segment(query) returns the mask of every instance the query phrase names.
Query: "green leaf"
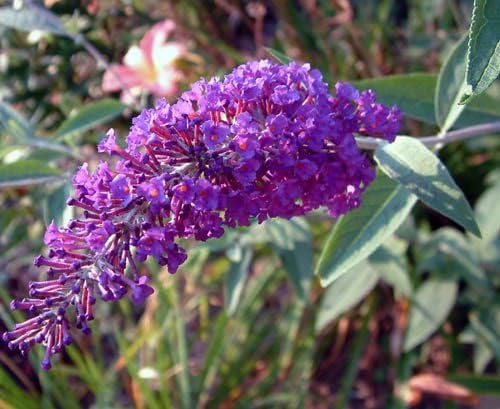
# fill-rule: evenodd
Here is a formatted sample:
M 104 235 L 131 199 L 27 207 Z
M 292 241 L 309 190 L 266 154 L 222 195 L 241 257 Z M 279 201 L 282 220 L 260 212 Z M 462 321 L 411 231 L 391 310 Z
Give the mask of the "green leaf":
M 231 243 L 225 251 L 226 256 L 234 263 L 238 263 L 241 259 L 243 254 L 243 248 L 241 244 L 238 240 L 236 240 Z
M 472 21 L 470 29 L 470 39 L 468 45 L 467 67 L 466 80 L 467 87 L 464 93 L 462 101 L 466 103 L 470 101 L 471 97 L 475 96 L 485 91 L 500 74 L 500 2 L 497 0 L 475 0 L 474 3 Z
M 480 197 L 476 203 L 475 210 L 476 219 L 481 230 L 483 240 L 486 242 L 490 242 L 494 240 L 500 231 L 500 217 L 491 217 L 497 212 L 500 201 L 500 183 L 497 184 L 486 190 Z
M 72 115 L 61 124 L 55 135 L 58 140 L 64 139 L 77 133 L 81 133 L 87 130 L 107 122 L 121 114 L 125 107 L 126 106 L 115 100 L 111 99 L 106 99 L 95 102 L 89 103 Z
M 276 219 L 271 219 L 262 224 L 262 227 L 267 237 L 269 242 L 273 244 L 276 247 L 281 250 L 292 250 L 294 247 L 294 243 L 295 239 L 293 236 L 298 233 L 300 234 L 300 231 L 296 232 L 294 227 L 288 220 Z
M 396 104 L 406 115 L 431 124 L 436 124 L 434 104 L 434 96 L 438 77 L 432 74 L 413 73 L 411 74 L 387 76 L 354 82 L 359 89 L 371 89 L 376 92 L 378 101 L 388 105 Z M 455 124 L 456 128 L 474 125 L 482 123 L 495 121 L 500 119 L 500 111 L 498 107 L 500 103 L 500 94 L 495 87 L 491 87 L 486 92 L 475 98 L 466 108 Z
M 69 155 L 76 156 L 76 153 L 66 146 L 57 143 L 50 140 L 37 137 L 35 131 L 27 119 L 10 105 L 0 100 L 0 132 L 5 133 L 17 143 L 24 146 L 28 146 L 32 148 L 45 149 L 66 154 Z
M 312 265 L 312 240 L 309 226 L 305 218 L 296 217 L 289 220 L 281 219 L 273 219 L 261 224 L 255 224 L 246 232 L 241 236 L 241 240 L 242 245 L 253 245 L 265 243 L 270 243 L 282 261 L 285 271 L 289 277 L 298 295 L 303 301 L 307 302 L 307 297 L 314 269 Z
M 177 293 L 179 288 L 172 286 L 167 290 L 167 295 L 175 313 L 172 316 L 174 327 L 173 327 L 175 335 L 175 342 L 176 346 L 175 351 L 172 351 L 173 363 L 180 366 L 180 370 L 178 374 L 176 374 L 176 378 L 180 396 L 180 408 L 185 409 L 189 409 L 193 407 L 192 403 L 191 384 L 191 376 L 189 368 L 189 354 L 186 330 L 186 320 L 184 317 L 184 312 L 181 308 Z M 170 338 L 171 345 L 174 344 L 173 339 Z
M 271 48 L 265 48 L 266 52 L 274 58 L 279 62 L 283 64 L 288 64 L 294 60 L 281 52 Z
M 69 182 L 63 184 L 49 194 L 45 194 L 43 201 L 43 210 L 44 220 L 47 225 L 54 221 L 59 226 L 65 225 L 74 215 L 74 207 L 66 204 L 67 200 L 71 194 L 72 190 L 72 184 Z
M 233 263 L 225 279 L 225 304 L 228 315 L 231 315 L 235 312 L 240 300 L 244 284 L 247 278 L 252 258 L 252 251 L 249 247 L 245 247 L 240 261 L 237 263 Z
M 500 396 L 500 378 L 496 375 L 481 375 L 465 374 L 462 373 L 458 374 L 450 374 L 445 377 L 452 382 L 457 383 L 464 386 L 473 392 L 479 395 L 487 395 Z
M 69 36 L 60 19 L 53 13 L 44 8 L 33 5 L 27 5 L 17 10 L 11 7 L 4 7 L 0 8 L 0 25 L 5 25 L 9 27 L 24 31 L 29 31 L 38 30 L 47 32 L 58 35 Z
M 382 280 L 390 285 L 401 294 L 408 297 L 412 295 L 413 291 L 412 284 L 408 274 L 408 266 L 404 264 L 405 257 L 396 253 L 387 245 L 383 245 L 376 250 L 369 258 L 369 262 L 377 272 Z
M 418 73 L 412 73 L 412 74 L 388 76 L 354 82 L 354 85 L 361 90 L 370 89 L 375 91 L 379 101 L 389 105 L 396 105 L 407 115 L 429 123 L 434 123 L 434 91 L 436 87 L 436 76 L 428 74 Z
M 473 98 L 467 105 L 464 111 L 455 124 L 453 128 L 458 128 L 489 122 L 498 121 L 500 118 L 500 110 L 498 110 L 498 106 L 500 103 L 500 82 L 498 79 L 483 93 Z
M 416 201 L 416 197 L 406 189 L 380 172 L 376 180 L 369 186 L 362 196 L 361 206 L 345 215 L 336 223 L 324 246 L 316 268 L 316 274 L 320 276 L 321 285 L 325 287 L 375 251 L 403 222 L 411 210 Z
M 398 136 L 393 144 L 386 144 L 377 149 L 374 156 L 377 163 L 386 174 L 403 185 L 423 202 L 435 210 L 448 217 L 480 238 L 480 232 L 474 217 L 474 214 L 463 193 L 456 184 L 446 168 L 436 155 L 415 138 Z
M 500 361 L 500 333 L 495 327 L 497 322 L 495 322 L 497 317 L 498 317 L 498 313 L 492 315 L 489 311 L 482 314 L 478 314 L 477 312 L 471 312 L 469 315 L 469 321 L 472 328 L 481 339 L 486 343 L 493 353 L 498 361 Z
M 12 135 L 16 140 L 29 138 L 34 136 L 35 132 L 27 119 L 10 105 L 5 102 L 0 100 L 0 131 L 12 134 Z
M 42 162 L 34 160 L 21 160 L 13 163 L 0 165 L 0 188 L 13 187 L 28 186 L 38 184 L 42 184 L 60 180 L 64 179 L 63 178 L 58 170 L 49 166 Z
M 483 373 L 489 363 L 494 357 L 493 353 L 485 341 L 482 340 L 482 338 L 478 338 L 478 339 L 474 346 L 473 363 L 475 373 Z
M 416 293 L 411 306 L 409 322 L 405 338 L 404 347 L 405 352 L 410 351 L 424 341 L 443 324 L 454 305 L 457 297 L 458 284 L 454 281 L 445 281 L 430 279 L 420 286 Z
M 468 37 L 464 36 L 454 47 L 446 59 L 440 71 L 437 83 L 435 98 L 435 112 L 436 120 L 443 133 L 450 129 L 464 110 L 465 106 L 459 104 L 465 85 L 465 72 L 466 68 L 465 61 L 467 50 L 467 45 Z
M 479 290 L 482 296 L 490 298 L 494 295 L 492 289 L 491 285 L 476 256 L 471 250 L 471 247 L 462 234 L 456 230 L 448 227 L 439 229 L 435 232 L 429 241 L 425 243 L 424 248 L 423 261 L 417 265 L 417 271 L 422 272 L 426 271 L 441 272 L 447 276 L 454 274 L 463 279 L 478 290 Z
M 209 393 L 209 388 L 210 386 L 224 352 L 225 340 L 225 334 L 227 333 L 229 317 L 224 310 L 221 310 L 213 327 L 213 331 L 210 342 L 206 351 L 202 370 L 198 380 L 199 382 L 199 393 L 198 406 L 200 406 L 201 399 L 203 395 Z
M 375 286 L 379 278 L 376 270 L 365 260 L 348 270 L 345 274 L 334 280 L 326 290 L 322 298 L 315 325 L 316 334 L 320 332 L 333 321 L 341 315 L 360 302 Z
M 227 229 L 222 237 L 218 238 L 211 238 L 204 242 L 198 242 L 194 248 L 199 249 L 206 249 L 211 252 L 215 252 L 224 251 L 228 249 L 233 246 L 235 242 L 239 242 L 239 236 L 238 232 L 234 229 Z
M 302 300 L 306 301 L 308 296 L 310 285 L 314 270 L 313 265 L 313 258 L 312 239 L 309 224 L 305 218 L 297 217 L 289 220 L 278 220 L 286 225 L 285 232 L 286 236 L 292 241 L 291 247 L 279 247 L 277 249 L 282 261 L 286 272 L 291 280 L 298 295 Z

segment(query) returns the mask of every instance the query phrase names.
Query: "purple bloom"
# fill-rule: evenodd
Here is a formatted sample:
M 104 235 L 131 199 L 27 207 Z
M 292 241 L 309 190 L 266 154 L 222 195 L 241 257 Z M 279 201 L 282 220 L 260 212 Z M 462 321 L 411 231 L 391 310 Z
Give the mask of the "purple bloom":
M 99 251 L 103 249 L 109 236 L 108 230 L 107 232 L 105 228 L 99 228 L 92 230 L 88 235 L 86 239 L 86 240 L 91 250 L 95 251 Z
M 213 210 L 217 208 L 218 202 L 218 193 L 211 183 L 204 179 L 199 179 L 196 184 L 195 188 L 196 194 L 195 204 L 198 209 L 203 210 Z
M 301 96 L 299 92 L 293 89 L 286 85 L 280 85 L 276 86 L 272 95 L 271 96 L 271 101 L 278 105 L 289 105 L 294 103 L 301 99 Z
M 138 192 L 142 195 L 149 201 L 154 204 L 161 204 L 165 203 L 166 199 L 165 195 L 163 177 L 153 177 L 147 181 L 142 183 L 138 186 Z
M 167 250 L 168 254 L 168 269 L 170 273 L 175 273 L 181 264 L 187 259 L 187 255 L 184 249 L 183 249 L 176 244 L 172 243 Z
M 298 161 L 297 160 L 295 167 L 295 172 L 298 178 L 303 179 L 301 180 L 306 180 L 315 175 L 318 169 L 317 165 L 312 161 L 307 159 L 303 159 Z
M 109 154 L 109 155 L 113 154 L 118 146 L 116 142 L 116 137 L 114 129 L 110 129 L 107 133 L 105 138 L 98 144 L 98 152 L 105 153 Z
M 281 113 L 277 115 L 269 115 L 266 119 L 266 124 L 273 135 L 278 136 L 282 134 L 289 125 L 289 119 L 283 114 Z
M 350 84 L 342 82 L 340 82 L 335 85 L 336 95 L 337 97 L 342 98 L 353 101 L 357 99 L 359 96 L 359 91 Z
M 174 196 L 179 199 L 183 202 L 192 202 L 194 198 L 195 192 L 194 181 L 190 178 L 185 178 L 184 180 L 174 187 Z
M 122 174 L 118 174 L 110 183 L 110 188 L 111 194 L 113 199 L 119 199 L 123 201 L 123 206 L 127 206 L 132 199 L 131 191 L 132 189 L 129 178 Z
M 149 280 L 147 276 L 141 276 L 137 282 L 137 283 L 132 282 L 130 286 L 132 290 L 131 297 L 134 303 L 139 304 L 143 304 L 147 298 L 154 293 L 154 289 L 147 284 Z
M 48 246 L 50 246 L 54 244 L 62 239 L 62 235 L 59 231 L 59 229 L 56 224 L 52 221 L 45 231 L 44 239 L 44 243 Z
M 137 242 L 137 257 L 139 261 L 144 261 L 150 255 L 159 261 L 163 257 L 165 250 L 165 232 L 163 228 L 159 227 L 151 227 L 146 230 L 143 230 L 141 239 Z
M 75 189 L 76 195 L 77 197 L 81 197 L 83 195 L 87 194 L 92 187 L 90 176 L 88 170 L 88 164 L 84 163 L 78 170 L 72 178 L 72 182 Z
M 209 149 L 214 149 L 220 144 L 224 142 L 229 134 L 229 128 L 226 124 L 222 123 L 216 124 L 213 120 L 208 120 L 201 125 L 201 131 L 203 132 L 205 143 Z
M 98 151 L 120 157 L 112 170 L 107 162 L 100 162 L 95 172 L 90 174 L 86 163 L 73 176 L 75 195 L 67 203 L 80 209 L 80 216 L 62 228 L 50 223 L 44 237 L 48 255 L 36 257 L 34 264 L 47 269 L 47 280 L 30 283 L 28 298 L 12 302 L 11 307 L 34 315 L 2 336 L 11 348 L 19 348 L 24 354 L 39 342 L 47 348 L 41 367 L 49 370 L 51 357 L 71 342 L 70 324 L 90 334 L 88 322 L 93 319 L 93 306 L 97 299 L 116 301 L 129 294 L 134 302 L 141 303 L 153 292 L 146 277 L 140 275 L 137 264 L 150 256 L 174 274 L 187 257 L 185 250 L 178 244 L 180 239 L 205 240 L 223 235 L 225 227 L 247 226 L 254 220 L 261 222 L 272 217 L 291 218 L 325 205 L 332 216 L 339 216 L 358 206 L 363 192 L 376 175 L 369 160 L 358 148 L 353 135 L 357 133 L 393 140 L 399 128 L 401 113 L 394 107 L 390 108 L 376 102 L 374 93 L 370 91 L 359 92 L 347 83 L 336 84 L 336 96 L 330 95 L 319 71 L 294 63 L 283 65 L 264 60 L 250 62 L 238 67 L 222 79 L 200 80 L 172 106 L 163 99 L 153 108 L 145 110 L 135 118 L 124 149 L 118 145 L 114 131 L 110 130 L 98 147 Z
M 235 175 L 239 182 L 244 185 L 248 185 L 256 180 L 256 173 L 260 165 L 259 161 L 250 159 L 241 163 L 242 164 L 235 168 Z
M 254 137 L 250 136 L 238 136 L 234 141 L 234 149 L 241 157 L 245 159 L 249 159 L 253 157 L 255 153 L 259 146 L 258 141 Z

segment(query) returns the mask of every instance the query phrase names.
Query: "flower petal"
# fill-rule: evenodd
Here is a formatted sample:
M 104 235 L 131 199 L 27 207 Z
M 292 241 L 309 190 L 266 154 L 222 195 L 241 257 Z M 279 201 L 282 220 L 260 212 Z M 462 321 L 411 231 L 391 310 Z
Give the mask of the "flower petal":
M 148 59 L 142 49 L 135 45 L 130 47 L 123 59 L 125 65 L 128 66 L 137 71 L 147 70 L 151 65 Z
M 163 20 L 165 21 L 156 24 L 149 30 L 146 33 L 140 43 L 140 48 L 144 53 L 146 60 L 147 58 L 152 65 L 153 57 L 153 51 L 155 48 L 164 44 L 170 34 L 175 28 L 175 24 L 173 20 Z
M 142 80 L 138 74 L 135 70 L 127 66 L 123 65 L 113 65 L 110 69 L 105 72 L 103 77 L 102 84 L 102 89 L 106 92 L 113 92 L 137 86 L 141 84 Z
M 171 42 L 165 45 L 156 47 L 153 50 L 152 57 L 153 65 L 156 71 L 160 71 L 167 67 L 171 67 L 174 62 L 181 57 L 186 53 L 186 48 L 181 44 L 177 42 Z

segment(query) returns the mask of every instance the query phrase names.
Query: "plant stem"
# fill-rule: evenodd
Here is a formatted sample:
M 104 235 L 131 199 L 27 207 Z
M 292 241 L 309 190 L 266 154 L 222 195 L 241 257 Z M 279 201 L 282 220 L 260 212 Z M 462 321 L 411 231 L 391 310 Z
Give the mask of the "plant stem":
M 444 145 L 453 142 L 493 133 L 500 132 L 500 121 L 472 126 L 453 131 L 447 132 L 441 135 L 436 135 L 420 137 L 416 138 L 426 146 L 431 147 L 438 145 Z M 356 141 L 360 149 L 374 150 L 388 143 L 389 142 L 383 140 L 369 137 L 356 137 Z

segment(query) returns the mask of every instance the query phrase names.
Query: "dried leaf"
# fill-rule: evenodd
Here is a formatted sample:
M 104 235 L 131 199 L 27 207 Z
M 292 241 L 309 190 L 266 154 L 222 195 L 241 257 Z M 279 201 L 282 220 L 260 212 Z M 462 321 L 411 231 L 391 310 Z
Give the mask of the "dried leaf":
M 425 394 L 429 394 L 437 396 L 440 398 L 451 400 L 462 405 L 477 405 L 479 402 L 479 398 L 468 389 L 458 384 L 449 381 L 438 374 L 421 374 L 413 376 L 408 382 L 408 385 L 411 390 L 417 391 Z

